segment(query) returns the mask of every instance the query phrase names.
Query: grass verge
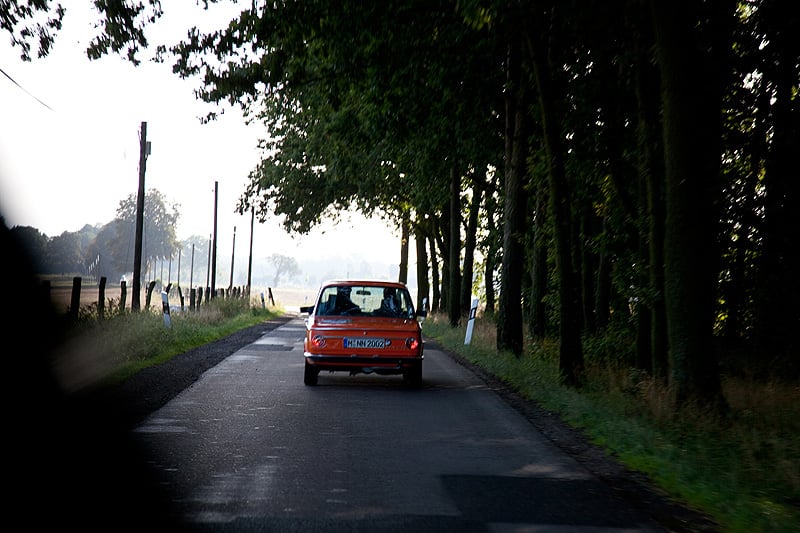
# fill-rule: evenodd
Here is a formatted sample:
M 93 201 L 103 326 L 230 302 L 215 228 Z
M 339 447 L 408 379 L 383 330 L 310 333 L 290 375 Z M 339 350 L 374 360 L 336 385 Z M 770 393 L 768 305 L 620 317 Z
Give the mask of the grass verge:
M 168 328 L 161 312 L 148 311 L 118 313 L 103 320 L 97 320 L 90 308 L 82 309 L 81 321 L 68 329 L 65 340 L 56 351 L 54 359 L 55 371 L 62 385 L 69 391 L 76 391 L 87 387 L 112 385 L 123 381 L 142 369 L 162 363 L 193 348 L 218 340 L 240 330 L 284 314 L 283 308 L 266 309 L 252 305 L 242 299 L 217 299 L 193 312 L 171 313 Z
M 565 422 L 584 431 L 594 443 L 602 447 L 630 468 L 644 473 L 659 487 L 676 499 L 713 517 L 724 532 L 777 532 L 800 531 L 800 387 L 796 384 L 758 383 L 723 377 L 724 393 L 731 408 L 728 416 L 720 417 L 697 407 L 688 406 L 676 412 L 669 407 L 667 390 L 642 373 L 598 357 L 598 351 L 613 349 L 625 350 L 624 346 L 598 346 L 597 340 L 587 339 L 585 345 L 587 364 L 587 383 L 580 391 L 563 386 L 558 373 L 558 345 L 554 342 L 528 343 L 525 354 L 518 358 L 508 353 L 497 353 L 494 324 L 486 318 L 476 318 L 471 344 L 464 345 L 465 327 L 451 328 L 446 317 L 432 315 L 423 325 L 424 334 L 449 350 L 459 354 L 507 383 L 523 396 L 560 415 Z

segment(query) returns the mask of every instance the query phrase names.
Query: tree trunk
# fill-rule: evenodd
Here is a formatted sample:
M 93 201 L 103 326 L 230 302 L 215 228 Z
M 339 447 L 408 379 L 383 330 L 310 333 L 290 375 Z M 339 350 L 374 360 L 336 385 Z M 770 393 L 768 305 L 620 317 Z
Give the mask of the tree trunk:
M 450 218 L 449 228 L 450 232 L 449 241 L 448 300 L 447 306 L 449 322 L 452 327 L 457 327 L 461 318 L 460 299 L 460 286 L 461 278 L 460 273 L 461 227 L 460 175 L 457 167 L 454 164 L 451 168 L 450 185 L 450 208 L 449 212 Z
M 439 277 L 440 267 L 436 250 L 436 244 L 435 231 L 431 220 L 431 230 L 429 236 L 431 271 L 431 284 L 432 292 L 430 306 L 431 313 L 438 313 L 441 309 L 440 279 Z
M 637 150 L 638 154 L 637 169 L 640 181 L 645 185 L 645 225 L 647 249 L 648 284 L 652 298 L 647 304 L 651 316 L 641 324 L 649 324 L 650 332 L 642 335 L 642 340 L 647 339 L 648 343 L 639 355 L 650 360 L 641 366 L 650 368 L 654 376 L 666 379 L 668 371 L 668 345 L 666 311 L 664 300 L 664 223 L 665 219 L 663 142 L 660 109 L 658 69 L 653 65 L 650 56 L 654 41 L 651 21 L 642 5 L 636 3 L 636 11 L 631 18 L 635 21 L 633 26 L 635 54 L 634 81 L 637 100 Z
M 798 162 L 797 150 L 800 145 L 800 106 L 796 95 L 798 74 L 796 68 L 800 55 L 795 24 L 799 22 L 800 10 L 795 2 L 776 2 L 764 16 L 776 22 L 776 29 L 769 37 L 768 53 L 775 58 L 776 64 L 771 74 L 774 90 L 774 102 L 772 106 L 773 135 L 767 160 L 764 182 L 766 189 L 764 252 L 761 266 L 760 285 L 755 349 L 757 359 L 779 369 L 783 376 L 795 378 L 800 374 L 800 362 L 798 355 L 797 329 L 800 324 L 800 309 L 797 304 L 800 293 L 797 277 L 800 270 L 800 256 L 798 250 L 800 239 L 800 223 L 796 220 L 800 206 L 800 180 L 797 175 Z
M 716 251 L 717 197 L 720 191 L 721 77 L 717 46 L 726 47 L 725 26 L 719 28 L 720 20 L 733 13 L 733 2 L 715 2 L 713 7 L 683 4 L 681 9 L 656 0 L 651 3 L 656 37 L 656 51 L 661 77 L 666 180 L 665 273 L 665 298 L 670 351 L 670 383 L 677 405 L 692 399 L 719 406 L 722 401 L 719 373 L 713 340 L 713 329 L 717 257 Z M 710 19 L 715 22 L 714 27 L 704 27 L 699 12 L 704 7 L 715 10 Z
M 545 301 L 548 291 L 548 268 L 547 257 L 548 251 L 545 233 L 547 218 L 547 205 L 548 201 L 547 192 L 539 182 L 534 188 L 535 200 L 535 207 L 533 219 L 533 231 L 534 235 L 531 253 L 531 315 L 529 319 L 529 330 L 532 337 L 539 340 L 544 339 L 547 333 L 547 310 Z
M 408 277 L 408 270 L 409 244 L 410 224 L 406 216 L 404 216 L 401 225 L 400 259 L 398 277 L 398 281 L 407 285 Z
M 600 276 L 607 272 L 608 261 L 603 261 L 603 256 L 598 257 L 589 247 L 580 245 L 584 238 L 590 238 L 598 233 L 595 227 L 598 220 L 590 206 L 583 205 L 580 222 L 581 230 L 573 239 L 573 246 L 577 248 L 572 255 L 580 258 L 580 266 L 578 274 L 581 281 L 582 324 L 584 330 L 591 334 L 596 333 L 597 321 L 597 304 L 600 303 L 598 295 L 602 282 Z
M 611 316 L 612 272 L 612 263 L 608 253 L 602 253 L 598 259 L 596 270 L 596 285 L 594 299 L 593 322 L 588 322 L 588 327 L 597 330 L 602 330 L 609 324 Z
M 566 383 L 572 386 L 580 385 L 584 365 L 580 326 L 581 322 L 580 287 L 573 261 L 571 241 L 572 237 L 571 202 L 564 161 L 560 117 L 557 109 L 557 95 L 562 94 L 554 85 L 559 69 L 553 68 L 548 59 L 553 47 L 543 41 L 550 36 L 545 32 L 528 35 L 528 47 L 538 94 L 545 153 L 547 161 L 550 205 L 554 226 L 556 257 L 555 263 L 559 285 L 560 320 L 559 325 L 560 351 L 559 366 Z M 540 39 L 534 43 L 535 36 Z
M 430 306 L 429 294 L 430 290 L 428 271 L 427 237 L 423 228 L 423 221 L 418 220 L 414 227 L 414 231 L 416 251 L 416 257 L 417 299 L 416 306 L 418 310 L 426 310 L 425 305 Z
M 439 307 L 442 313 L 448 312 L 448 304 L 449 298 L 448 294 L 449 288 L 450 258 L 450 245 L 449 241 L 450 237 L 449 227 L 450 219 L 450 203 L 448 202 L 443 208 L 441 217 L 437 217 L 436 231 L 435 233 L 436 243 L 440 253 L 439 254 L 442 264 L 440 275 Z
M 472 289 L 474 262 L 474 256 L 476 247 L 478 223 L 482 196 L 482 187 L 478 185 L 473 185 L 473 193 L 465 238 L 464 253 L 461 283 L 461 295 L 460 299 L 462 316 L 466 316 L 470 311 L 472 296 Z
M 526 204 L 524 188 L 524 180 L 526 165 L 527 146 L 525 92 L 525 84 L 522 79 L 521 58 L 518 44 L 512 43 L 509 47 L 507 70 L 507 79 L 509 87 L 506 93 L 506 158 L 503 230 L 503 248 L 499 308 L 497 324 L 497 349 L 501 351 L 508 350 L 518 356 L 523 353 L 523 331 L 521 281 L 524 260 L 525 208 Z
M 490 243 L 485 260 L 484 279 L 485 299 L 485 313 L 494 315 L 495 311 L 496 300 L 495 291 L 494 272 L 497 264 L 496 259 L 497 250 L 495 246 Z

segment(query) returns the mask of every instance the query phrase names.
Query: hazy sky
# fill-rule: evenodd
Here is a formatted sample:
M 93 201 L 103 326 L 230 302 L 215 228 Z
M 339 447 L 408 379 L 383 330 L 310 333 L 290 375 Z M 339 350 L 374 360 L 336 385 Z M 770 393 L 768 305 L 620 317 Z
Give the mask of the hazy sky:
M 80 229 L 85 224 L 107 223 L 113 219 L 120 201 L 137 191 L 140 123 L 147 122 L 147 137 L 153 148 L 147 161 L 145 186 L 160 190 L 170 203 L 180 203 L 179 238 L 212 233 L 215 180 L 219 182 L 218 241 L 220 250 L 230 250 L 234 225 L 237 229 L 237 251 L 250 244 L 250 217 L 234 214 L 235 205 L 246 184 L 248 174 L 259 160 L 256 143 L 265 133 L 260 125 L 246 126 L 238 109 L 226 107 L 218 121 L 201 126 L 198 118 L 214 108 L 195 99 L 193 92 L 198 80 L 181 80 L 170 71 L 170 64 L 141 63 L 137 68 L 115 55 L 89 62 L 84 52 L 94 30 L 90 26 L 97 17 L 88 2 L 70 2 L 62 29 L 49 56 L 26 64 L 19 59 L 20 51 L 10 46 L 8 36 L 0 34 L 0 66 L 21 88 L 0 73 L 0 210 L 10 228 L 16 225 L 33 226 L 49 236 Z M 294 239 L 282 232 L 277 221 L 254 226 L 254 258 L 280 252 L 301 259 L 326 253 L 349 254 L 361 249 L 393 258 L 399 254 L 398 234 L 378 221 L 364 221 L 359 215 L 353 215 L 353 221 Z M 192 2 L 170 2 L 165 9 L 165 15 L 148 34 L 151 44 L 178 42 L 193 23 L 203 28 L 226 25 L 238 7 L 211 5 L 207 13 Z

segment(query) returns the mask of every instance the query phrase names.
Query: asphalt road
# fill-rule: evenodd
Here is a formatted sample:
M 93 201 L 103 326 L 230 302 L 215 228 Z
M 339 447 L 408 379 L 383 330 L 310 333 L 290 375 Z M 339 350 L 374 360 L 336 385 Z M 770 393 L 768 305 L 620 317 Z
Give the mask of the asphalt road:
M 133 433 L 162 491 L 169 516 L 194 531 L 662 531 L 642 505 L 622 498 L 606 482 L 542 434 L 529 419 L 475 374 L 441 351 L 426 346 L 422 389 L 406 388 L 400 377 L 322 373 L 317 387 L 303 386 L 302 319 L 296 318 L 258 337 L 204 372 L 199 379 L 136 426 Z

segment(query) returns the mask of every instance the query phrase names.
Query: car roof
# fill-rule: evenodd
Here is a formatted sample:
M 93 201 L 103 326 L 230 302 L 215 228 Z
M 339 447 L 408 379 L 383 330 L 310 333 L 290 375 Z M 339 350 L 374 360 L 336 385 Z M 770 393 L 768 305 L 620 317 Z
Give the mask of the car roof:
M 365 279 L 353 280 L 350 279 L 346 280 L 329 280 L 322 283 L 321 287 L 323 288 L 329 286 L 360 286 L 367 285 L 385 287 L 392 287 L 405 289 L 406 287 L 405 283 L 385 280 Z

